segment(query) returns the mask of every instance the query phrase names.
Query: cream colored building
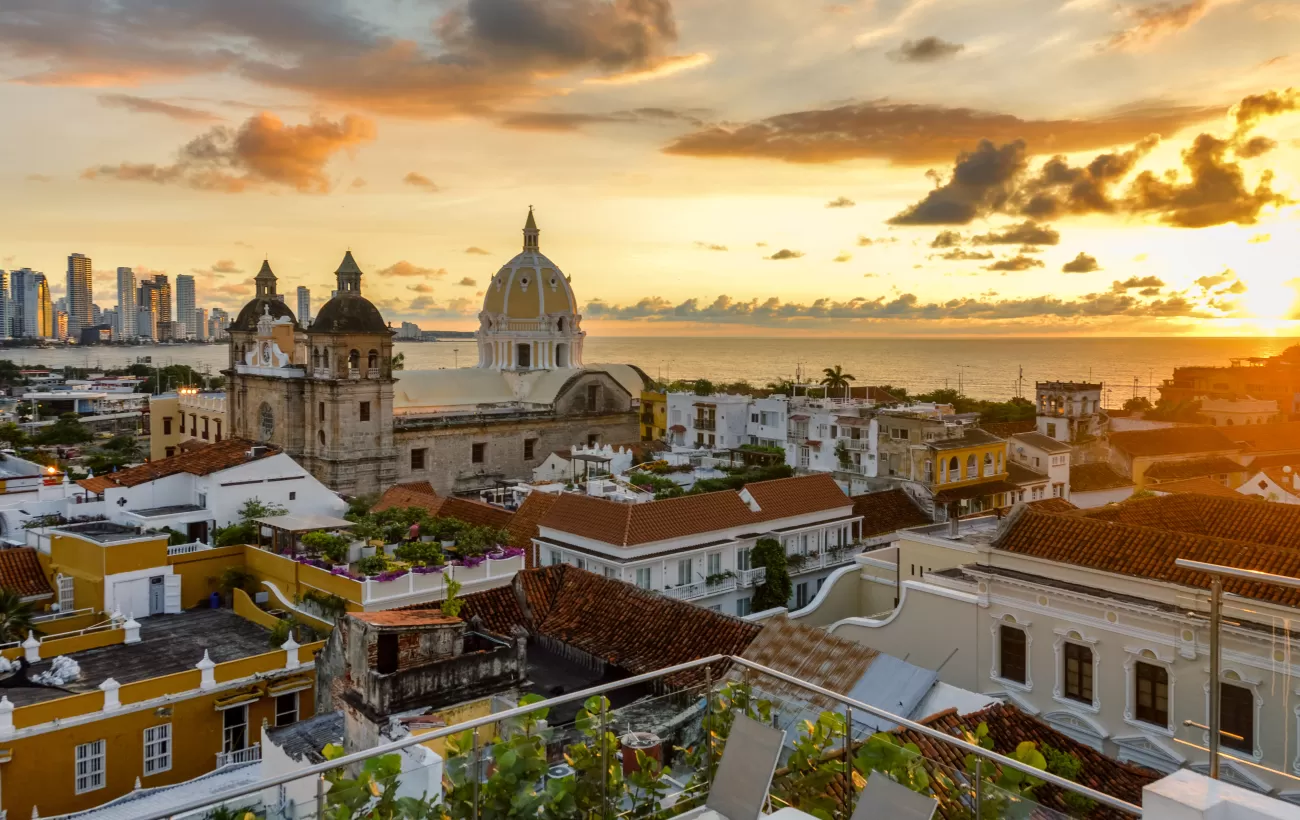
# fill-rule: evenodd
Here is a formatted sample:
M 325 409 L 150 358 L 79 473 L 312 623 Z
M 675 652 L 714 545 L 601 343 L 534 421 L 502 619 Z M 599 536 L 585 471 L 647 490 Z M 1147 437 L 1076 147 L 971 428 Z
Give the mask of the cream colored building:
M 226 394 L 222 392 L 202 392 L 195 388 L 180 388 L 174 393 L 150 397 L 149 405 L 150 445 L 149 458 L 155 461 L 178 454 L 182 442 L 193 441 L 216 444 L 229 436 L 229 425 L 226 412 Z
M 945 524 L 906 532 L 896 547 L 869 553 L 832 577 L 811 605 L 791 617 L 939 671 L 941 681 L 982 693 L 1002 696 L 1061 731 L 1112 756 L 1166 772 L 1182 767 L 1207 770 L 1206 732 L 1187 723 L 1208 724 L 1207 579 L 1172 568 L 1174 557 L 1225 562 L 1284 574 L 1300 528 L 1300 508 L 1254 501 L 1178 494 L 1083 512 L 1051 513 L 1023 504 L 1006 519 L 985 518 L 963 521 L 955 534 Z M 1224 741 L 1223 779 L 1300 803 L 1300 641 L 1290 634 L 1300 594 L 1277 587 L 1228 585 L 1223 632 L 1223 729 L 1241 737 Z

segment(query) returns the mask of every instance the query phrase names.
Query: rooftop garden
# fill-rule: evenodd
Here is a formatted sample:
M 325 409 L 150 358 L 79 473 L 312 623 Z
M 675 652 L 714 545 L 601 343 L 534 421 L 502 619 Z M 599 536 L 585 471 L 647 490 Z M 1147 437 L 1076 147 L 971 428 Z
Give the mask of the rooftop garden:
M 792 477 L 795 469 L 783 463 L 776 464 L 724 466 L 717 468 L 726 475 L 716 478 L 699 479 L 688 489 L 660 473 L 638 470 L 629 474 L 628 481 L 633 485 L 655 494 L 656 500 L 723 490 L 739 490 L 748 483 Z

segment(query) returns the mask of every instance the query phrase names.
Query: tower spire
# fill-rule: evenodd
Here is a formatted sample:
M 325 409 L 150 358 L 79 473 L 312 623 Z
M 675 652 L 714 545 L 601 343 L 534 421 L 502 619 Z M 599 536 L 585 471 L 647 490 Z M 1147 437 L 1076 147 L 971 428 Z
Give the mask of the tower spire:
M 528 251 L 537 251 L 539 248 L 539 230 L 536 223 L 533 212 L 533 207 L 530 205 L 525 225 L 523 229 L 524 239 L 523 250 Z

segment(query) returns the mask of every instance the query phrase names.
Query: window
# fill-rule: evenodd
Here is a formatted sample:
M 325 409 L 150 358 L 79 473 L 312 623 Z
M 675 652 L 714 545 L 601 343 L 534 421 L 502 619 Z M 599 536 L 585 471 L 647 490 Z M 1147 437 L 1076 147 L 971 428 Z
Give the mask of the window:
M 744 617 L 750 615 L 752 611 L 752 597 L 738 598 L 736 604 L 736 615 L 739 617 Z
M 318 413 L 319 421 L 324 422 L 326 417 L 325 402 L 319 402 L 318 407 Z
M 296 491 L 293 491 L 289 492 L 289 500 L 292 501 L 296 500 Z
M 377 635 L 376 646 L 376 654 L 375 671 L 380 674 L 391 674 L 397 672 L 400 661 L 400 650 L 398 634 L 390 632 L 384 632 Z
M 830 427 L 830 431 L 829 435 L 831 439 L 838 438 L 838 429 L 837 425 L 832 424 Z
M 606 566 L 604 569 L 604 574 L 606 578 L 610 578 L 612 579 L 617 578 L 619 574 L 617 569 L 613 567 Z
M 221 422 L 220 420 L 215 420 L 215 430 L 214 441 L 218 443 L 222 441 Z
M 1221 745 L 1253 755 L 1254 749 L 1254 728 L 1253 723 L 1255 704 L 1254 694 L 1250 689 L 1223 682 L 1220 688 L 1220 730 L 1227 734 L 1221 734 Z
M 359 407 L 359 420 L 364 422 L 370 420 L 370 402 L 366 401 L 364 402 L 360 402 Z
M 203 424 L 202 437 L 205 441 L 209 439 L 209 418 L 205 417 L 203 420 Z
M 424 470 L 426 466 L 426 448 L 416 448 L 411 450 L 410 455 L 410 467 L 412 471 Z
M 581 557 L 575 557 L 574 564 L 577 568 L 583 570 L 587 569 L 587 564 L 585 559 Z
M 206 508 L 207 497 L 206 493 L 201 492 L 197 494 L 197 506 L 204 508 Z
M 170 435 L 172 431 L 172 421 L 171 417 L 165 417 L 162 419 L 163 427 L 163 431 L 164 435 Z
M 751 559 L 751 548 L 742 548 L 737 551 L 737 568 L 742 571 L 750 570 L 752 568 Z
M 483 463 L 485 459 L 486 443 L 472 443 L 472 463 Z
M 549 550 L 549 556 L 548 565 L 557 565 L 561 563 L 562 559 L 560 551 L 553 549 Z
M 757 424 L 760 420 L 760 416 L 756 413 L 751 413 L 751 423 Z
M 176 454 L 176 447 L 172 446 L 165 447 L 165 457 L 170 458 Z
M 1057 434 L 1056 429 L 1056 422 L 1050 422 L 1046 424 L 1046 434 L 1050 437 L 1055 438 Z
M 1064 693 L 1067 698 L 1088 704 L 1093 704 L 1093 653 L 1091 647 L 1073 643 L 1064 643 Z
M 692 568 L 692 559 L 678 559 L 677 574 L 677 584 L 680 586 L 689 584 L 691 582 Z
M 651 584 L 651 572 L 650 568 L 637 568 L 635 572 L 635 582 L 637 586 L 643 589 L 649 589 Z
M 721 574 L 722 570 L 721 565 L 722 555 L 720 551 L 707 554 L 707 568 L 706 575 L 716 575 Z
M 1137 661 L 1135 678 L 1136 682 L 1136 705 L 1135 716 L 1139 720 L 1163 727 L 1168 726 L 1168 673 L 1164 667 Z
M 275 420 L 273 411 L 268 403 L 263 403 L 259 410 L 261 436 L 263 440 L 271 440 L 275 432 Z
M 1004 624 L 999 627 L 999 676 L 1003 679 L 1023 684 L 1027 683 L 1027 647 L 1026 634 L 1022 629 Z
M 198 435 L 197 414 L 191 414 L 190 419 L 191 419 L 190 426 L 190 433 L 193 437 Z
M 801 609 L 807 605 L 809 598 L 808 582 L 802 582 L 796 585 L 795 594 L 795 609 Z
M 75 750 L 75 793 L 80 794 L 104 788 L 106 764 L 105 755 L 105 740 L 101 739 L 88 743 L 78 745 Z
M 228 753 L 239 751 L 247 748 L 247 704 L 242 704 L 228 709 L 223 712 L 223 752 Z
M 587 445 L 589 448 L 598 446 L 600 442 L 599 440 L 600 438 L 599 434 L 589 434 L 587 437 Z
M 598 409 L 600 397 L 600 386 L 593 384 L 587 386 L 587 410 L 594 411 Z
M 535 447 L 537 440 L 534 438 L 524 439 L 523 446 L 523 456 L 524 460 L 533 460 L 535 457 Z
M 171 724 L 167 723 L 144 729 L 144 772 L 145 776 L 167 771 L 171 769 Z

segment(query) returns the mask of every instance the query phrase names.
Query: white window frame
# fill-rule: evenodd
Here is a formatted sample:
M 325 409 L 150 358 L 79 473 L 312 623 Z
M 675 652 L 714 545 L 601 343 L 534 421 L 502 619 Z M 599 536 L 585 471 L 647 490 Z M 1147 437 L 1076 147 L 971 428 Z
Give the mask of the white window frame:
M 620 579 L 621 575 L 617 567 L 607 566 L 604 569 L 604 576 L 607 578 L 616 579 Z
M 61 612 L 65 613 L 74 611 L 75 607 L 75 579 L 71 576 L 60 574 L 57 577 L 58 604 Z
M 144 777 L 172 770 L 172 742 L 171 723 L 165 723 L 143 729 Z
M 1147 647 L 1133 647 L 1126 646 L 1125 651 L 1127 656 L 1124 663 L 1126 700 L 1124 714 L 1124 721 L 1133 726 L 1170 737 L 1175 736 L 1175 686 L 1174 661 L 1172 657 L 1163 657 L 1154 649 Z M 1167 686 L 1168 724 L 1163 726 L 1136 719 L 1136 664 L 1140 662 L 1164 667 L 1167 674 Z
M 223 712 L 222 751 L 227 754 L 243 750 L 250 746 L 250 739 L 248 717 L 248 703 L 243 703 L 230 707 Z M 225 726 L 225 715 L 233 711 L 237 711 L 243 714 L 243 746 L 234 749 L 231 744 L 232 731 L 240 724 L 233 726 Z
M 706 558 L 706 576 L 711 575 L 721 574 L 722 570 L 722 553 L 719 551 L 707 553 Z
M 1253 721 L 1253 752 L 1248 753 L 1220 744 L 1221 754 L 1259 763 L 1263 758 L 1261 739 L 1263 727 L 1261 718 L 1264 699 L 1260 692 L 1261 680 L 1248 677 L 1242 668 L 1234 666 L 1221 669 L 1220 680 L 1222 685 L 1234 686 L 1248 690 L 1251 694 L 1254 702 Z M 1209 724 L 1210 694 L 1210 687 L 1208 679 L 1203 687 L 1205 700 L 1205 725 Z M 1208 747 L 1209 735 L 1207 730 L 1202 733 L 1202 743 Z
M 1033 633 L 1031 629 L 1032 622 L 1019 619 L 1010 614 L 1001 614 L 993 617 L 991 626 L 992 640 L 992 655 L 989 675 L 990 679 L 1006 687 L 1027 692 L 1033 689 L 1033 674 L 1032 653 Z M 1025 665 L 1026 671 L 1024 683 L 1004 678 L 1000 675 L 1001 643 L 1001 629 L 1003 625 L 1022 630 L 1025 634 Z
M 648 566 L 635 569 L 635 585 L 643 589 L 650 589 L 652 581 L 651 576 L 651 570 Z
M 562 555 L 559 550 L 551 549 L 549 551 L 549 560 L 548 565 L 556 565 L 563 562 Z
M 691 584 L 693 577 L 693 560 L 690 558 L 682 558 L 677 560 L 677 586 L 685 586 Z
M 752 614 L 752 597 L 742 597 L 736 599 L 736 613 L 737 617 L 745 617 Z M 1300 706 L 1297 706 L 1297 718 L 1300 722 Z M 1300 756 L 1296 759 L 1300 760 Z
M 275 719 L 274 726 L 278 727 L 291 725 L 298 722 L 300 718 L 300 705 L 299 692 L 295 691 L 275 696 Z M 288 712 L 282 713 L 280 709 L 280 699 L 289 697 L 293 698 L 293 711 L 292 709 L 293 720 L 286 723 L 280 723 L 281 714 L 288 714 Z
M 1063 705 L 1098 714 L 1101 708 L 1100 699 L 1101 690 L 1099 672 L 1101 656 L 1096 647 L 1097 639 L 1085 637 L 1078 630 L 1054 630 L 1056 637 L 1054 644 L 1054 653 L 1055 681 L 1053 691 L 1053 699 Z M 1092 690 L 1093 696 L 1091 704 L 1065 696 L 1065 645 L 1068 643 L 1084 646 L 1092 652 Z
M 105 788 L 106 784 L 106 740 L 101 739 L 75 746 L 74 759 L 74 787 L 77 795 Z M 83 773 L 83 763 L 85 768 Z

